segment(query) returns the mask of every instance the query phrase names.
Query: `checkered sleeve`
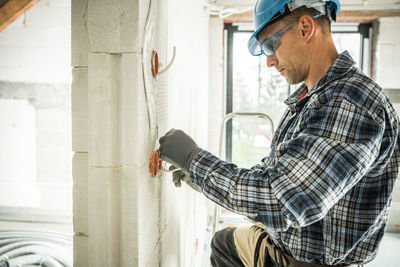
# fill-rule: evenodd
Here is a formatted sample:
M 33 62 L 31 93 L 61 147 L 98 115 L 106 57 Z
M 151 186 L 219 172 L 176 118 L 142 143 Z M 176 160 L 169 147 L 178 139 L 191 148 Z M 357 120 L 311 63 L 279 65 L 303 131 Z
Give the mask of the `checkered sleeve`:
M 262 163 L 251 169 L 240 168 L 234 164 L 223 161 L 206 151 L 197 154 L 191 163 L 190 174 L 194 182 L 202 187 L 203 193 L 209 198 L 229 210 L 244 215 L 277 231 L 283 231 L 290 227 L 302 227 L 313 223 L 323 218 L 331 207 L 341 199 L 363 176 L 375 160 L 378 155 L 384 129 L 384 121 L 378 111 L 372 112 L 361 108 L 345 99 L 338 98 L 329 100 L 326 104 L 309 108 L 301 122 L 295 136 L 278 144 L 275 148 L 274 160 Z

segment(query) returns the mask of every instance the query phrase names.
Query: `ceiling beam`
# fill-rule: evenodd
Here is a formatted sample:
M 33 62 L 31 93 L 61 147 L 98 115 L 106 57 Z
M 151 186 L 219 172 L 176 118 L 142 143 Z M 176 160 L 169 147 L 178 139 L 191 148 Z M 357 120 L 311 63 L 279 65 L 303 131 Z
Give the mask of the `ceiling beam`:
M 338 21 L 346 21 L 353 20 L 351 21 L 358 20 L 373 20 L 384 17 L 400 17 L 400 9 L 397 9 L 393 10 L 388 10 L 372 11 L 368 10 L 364 11 L 346 11 L 344 10 L 340 12 L 338 17 Z
M 16 19 L 27 10 L 37 2 L 39 0 L 8 0 L 0 9 L 0 32 L 5 29 L 8 25 Z

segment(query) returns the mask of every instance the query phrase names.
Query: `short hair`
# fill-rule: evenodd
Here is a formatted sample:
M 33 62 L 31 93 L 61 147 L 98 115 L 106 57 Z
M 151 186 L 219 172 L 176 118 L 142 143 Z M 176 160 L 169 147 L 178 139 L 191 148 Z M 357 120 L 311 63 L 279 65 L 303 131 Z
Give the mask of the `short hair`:
M 297 21 L 304 15 L 308 15 L 310 16 L 320 12 L 312 8 L 308 8 L 304 6 L 303 6 L 294 10 L 288 15 L 283 17 L 282 20 L 288 23 L 288 24 L 293 23 Z M 327 16 L 325 15 L 324 15 L 314 19 L 315 23 L 320 26 L 322 34 L 328 33 L 331 33 L 331 23 Z

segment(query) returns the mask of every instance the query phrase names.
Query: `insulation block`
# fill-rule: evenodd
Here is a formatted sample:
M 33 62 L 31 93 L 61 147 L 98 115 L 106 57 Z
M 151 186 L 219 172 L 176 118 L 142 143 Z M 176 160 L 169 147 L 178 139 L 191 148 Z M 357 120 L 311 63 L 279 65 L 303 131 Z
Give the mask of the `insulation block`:
M 88 247 L 88 236 L 79 235 L 75 234 L 73 238 L 73 253 L 74 257 L 73 262 L 73 266 L 78 267 L 87 267 L 89 266 Z
M 89 254 L 90 259 L 89 266 L 121 266 L 120 261 L 121 245 L 120 241 L 121 235 L 121 229 L 120 220 L 121 216 L 120 209 L 120 189 L 118 168 L 89 168 L 88 193 L 88 206 L 90 207 L 88 211 L 89 225 Z
M 141 55 L 130 53 L 128 54 L 123 54 L 121 58 L 120 91 L 121 90 L 120 106 L 121 110 L 120 116 L 121 126 L 121 141 L 120 164 L 124 166 L 147 166 L 150 155 L 154 146 L 149 137 L 154 134 L 149 132 L 149 118 L 147 112 L 145 93 L 143 82 L 141 63 Z
M 138 217 L 139 217 L 138 210 L 139 212 L 138 193 L 139 188 L 137 183 L 140 179 L 140 170 L 137 168 L 130 168 L 124 167 L 120 169 L 120 190 L 119 194 L 120 200 L 120 226 L 123 230 L 123 234 L 120 238 L 120 242 L 122 250 L 121 257 L 121 266 L 139 266 L 138 262 L 139 260 L 139 242 L 138 238 L 139 234 Z
M 88 89 L 88 68 L 74 68 L 72 72 L 73 81 L 72 79 L 71 100 L 72 126 L 72 150 L 79 152 L 88 152 Z
M 89 222 L 88 211 L 88 153 L 74 153 L 73 160 L 73 204 L 73 221 L 74 235 L 73 239 L 74 257 L 74 266 L 89 266 L 88 247 Z
M 72 164 L 73 164 L 72 172 L 73 178 L 73 219 L 74 233 L 80 233 L 83 235 L 87 235 L 89 231 L 88 228 L 88 153 L 74 153 L 73 160 Z
M 138 251 L 139 255 L 139 266 L 156 266 L 151 264 L 158 261 L 162 231 L 165 229 L 161 222 L 160 214 L 161 210 L 160 204 L 161 190 L 161 179 L 154 179 L 150 178 L 147 166 L 144 168 L 140 168 L 134 178 L 137 179 L 138 188 L 136 192 L 138 196 L 138 210 L 137 215 L 139 232 L 138 237 L 139 247 Z
M 88 18 L 87 23 L 91 48 L 91 52 L 105 52 L 112 53 L 135 52 L 140 52 L 143 34 L 144 24 L 146 17 L 148 5 L 146 1 L 134 0 L 136 1 L 126 0 L 101 0 L 99 1 L 89 1 L 88 6 Z
M 62 210 L 70 213 L 72 210 L 72 202 L 71 185 L 66 183 L 51 183 L 39 183 L 40 189 L 40 198 L 41 208 L 51 210 Z
M 119 101 L 120 88 L 119 69 L 120 55 L 116 55 L 101 53 L 91 53 L 89 56 L 89 101 L 88 105 L 89 109 L 89 165 L 106 167 L 119 165 L 118 148 L 119 150 L 119 112 L 120 114 Z
M 76 67 L 88 66 L 88 54 L 90 51 L 90 47 L 87 29 L 86 27 L 87 23 L 88 0 L 72 0 L 71 5 L 71 17 L 71 47 L 72 45 L 71 54 L 71 66 Z

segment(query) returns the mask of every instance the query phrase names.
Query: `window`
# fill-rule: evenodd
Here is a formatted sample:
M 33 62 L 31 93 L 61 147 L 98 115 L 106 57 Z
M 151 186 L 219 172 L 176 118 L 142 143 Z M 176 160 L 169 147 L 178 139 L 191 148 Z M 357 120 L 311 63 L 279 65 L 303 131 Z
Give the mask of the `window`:
M 250 24 L 225 24 L 225 34 L 227 41 L 226 54 L 227 58 L 226 65 L 226 114 L 233 112 L 259 112 L 264 113 L 271 117 L 276 127 L 286 107 L 284 101 L 297 87 L 288 85 L 283 77 L 273 68 L 267 68 L 265 56 L 254 57 L 249 54 L 247 48 L 247 41 L 252 33 Z M 255 118 L 236 118 L 226 124 L 226 142 L 225 151 L 226 159 L 235 163 L 242 167 L 250 167 L 257 163 L 269 153 L 269 148 L 272 137 L 271 129 L 263 120 Z M 347 50 L 356 62 L 357 66 L 366 73 L 370 74 L 370 38 L 371 24 L 362 24 L 354 23 L 350 24 L 334 23 L 332 26 L 333 38 L 339 53 Z

